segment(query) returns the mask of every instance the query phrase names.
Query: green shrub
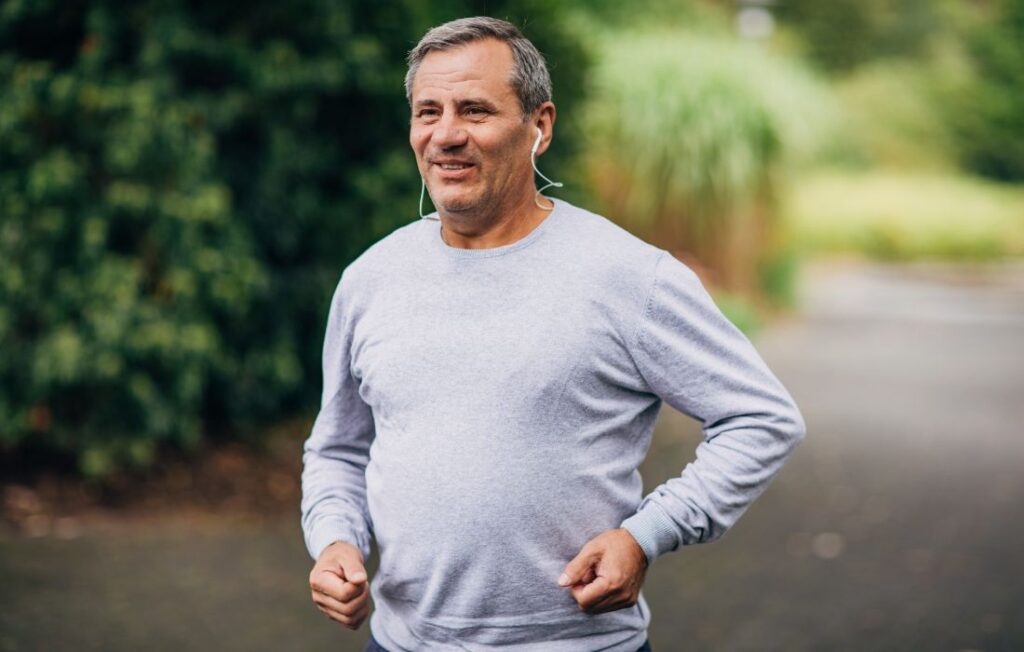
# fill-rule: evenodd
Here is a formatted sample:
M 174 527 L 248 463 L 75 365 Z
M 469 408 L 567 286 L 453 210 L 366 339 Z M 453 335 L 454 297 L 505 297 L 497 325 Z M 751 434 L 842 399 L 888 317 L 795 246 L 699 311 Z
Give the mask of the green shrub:
M 408 111 L 402 86 L 407 51 L 430 26 L 464 15 L 483 14 L 483 3 L 453 1 L 429 8 L 418 3 L 332 2 L 325 0 L 248 3 L 243 9 L 228 2 L 20 2 L 3 2 L 0 17 L 0 346 L 0 452 L 65 453 L 87 474 L 102 475 L 123 466 L 151 464 L 163 445 L 192 448 L 208 437 L 249 437 L 271 421 L 315 406 L 320 388 L 319 356 L 329 298 L 343 266 L 387 232 L 415 218 L 420 183 L 408 142 Z M 546 3 L 491 3 L 486 10 L 520 23 L 552 61 L 563 132 L 569 135 L 586 59 Z M 573 150 L 562 135 L 551 159 L 556 163 Z
M 844 104 L 849 147 L 858 154 L 856 162 L 863 166 L 905 167 L 920 170 L 952 170 L 956 168 L 956 152 L 952 133 L 941 99 L 947 77 L 955 72 L 950 65 L 930 64 L 893 60 L 884 60 L 865 65 L 836 83 L 837 93 Z
M 788 0 L 776 4 L 774 8 L 782 25 L 795 27 L 802 39 L 806 53 L 811 61 L 825 70 L 834 71 L 849 71 L 859 66 L 876 60 L 893 58 L 918 59 L 927 57 L 934 38 L 948 26 L 947 2 L 940 0 L 832 0 L 825 2 L 814 0 Z
M 1024 0 L 1002 0 L 994 4 L 994 10 L 988 20 L 980 23 L 969 34 L 968 47 L 973 73 L 966 83 L 955 86 L 945 106 L 956 133 L 962 161 L 970 169 L 985 176 L 1004 181 L 1024 181 Z
M 797 304 L 796 291 L 801 259 L 799 249 L 787 239 L 786 244 L 771 249 L 762 261 L 757 275 L 760 281 L 760 292 L 770 306 L 785 309 L 795 308 Z
M 764 325 L 757 309 L 748 297 L 724 291 L 714 291 L 713 300 L 726 318 L 748 337 L 753 338 Z

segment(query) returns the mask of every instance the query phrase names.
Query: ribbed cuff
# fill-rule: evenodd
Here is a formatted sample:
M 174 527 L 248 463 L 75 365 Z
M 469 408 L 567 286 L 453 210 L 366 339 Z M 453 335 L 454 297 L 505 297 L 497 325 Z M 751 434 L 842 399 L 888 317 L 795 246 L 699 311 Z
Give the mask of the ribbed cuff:
M 625 528 L 636 540 L 644 552 L 649 566 L 658 556 L 666 552 L 679 548 L 679 539 L 674 522 L 668 517 L 660 506 L 652 502 L 648 502 L 639 509 L 637 513 L 623 521 L 621 527 Z
M 307 548 L 313 559 L 318 560 L 323 551 L 331 544 L 338 541 L 344 541 L 356 546 L 361 551 L 364 560 L 369 557 L 370 549 L 368 537 L 364 534 L 355 531 L 348 524 L 338 521 L 322 521 L 317 523 L 310 533 L 307 539 Z

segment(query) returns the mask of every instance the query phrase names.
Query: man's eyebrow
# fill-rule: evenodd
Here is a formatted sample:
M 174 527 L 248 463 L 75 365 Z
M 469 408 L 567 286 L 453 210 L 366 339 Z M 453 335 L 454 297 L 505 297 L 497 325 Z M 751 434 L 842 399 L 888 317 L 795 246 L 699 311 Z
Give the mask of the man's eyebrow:
M 468 99 L 461 100 L 457 103 L 460 108 L 472 105 L 478 105 L 493 109 L 495 108 L 495 105 L 490 101 L 483 98 L 466 98 Z
M 474 105 L 486 107 L 493 110 L 497 107 L 489 100 L 483 98 L 468 98 L 457 101 L 457 106 L 461 108 Z M 414 108 L 441 106 L 439 101 L 432 99 L 424 99 L 414 102 Z

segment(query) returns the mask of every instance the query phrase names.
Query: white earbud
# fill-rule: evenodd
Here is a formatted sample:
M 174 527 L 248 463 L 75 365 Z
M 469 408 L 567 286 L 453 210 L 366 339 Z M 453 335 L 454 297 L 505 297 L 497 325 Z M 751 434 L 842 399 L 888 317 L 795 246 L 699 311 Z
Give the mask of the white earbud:
M 535 156 L 541 142 L 543 135 L 541 128 L 537 127 L 538 136 L 533 145 L 531 151 L 531 161 L 534 171 L 538 175 L 548 183 L 535 192 L 535 204 L 539 207 L 546 210 L 552 210 L 554 207 L 554 202 L 549 206 L 542 205 L 539 200 L 542 191 L 549 187 L 555 187 L 559 188 L 564 185 L 560 182 L 556 182 L 552 181 L 542 174 L 536 167 Z

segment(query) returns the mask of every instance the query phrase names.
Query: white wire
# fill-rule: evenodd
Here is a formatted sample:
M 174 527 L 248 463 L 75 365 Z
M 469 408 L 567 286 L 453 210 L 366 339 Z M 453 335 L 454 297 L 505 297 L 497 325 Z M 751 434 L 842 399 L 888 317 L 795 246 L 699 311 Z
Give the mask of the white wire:
M 535 204 L 540 208 L 546 210 L 553 210 L 555 206 L 553 200 L 550 206 L 544 206 L 538 200 L 544 190 L 550 187 L 561 188 L 564 184 L 561 182 L 552 181 L 539 171 L 536 165 L 535 155 L 531 153 L 531 163 L 536 174 L 546 181 L 546 185 L 535 191 Z M 421 193 L 419 201 L 419 212 L 421 219 L 427 219 L 440 220 L 439 216 L 425 215 L 423 211 L 423 203 L 425 196 L 425 181 L 421 176 Z
M 439 216 L 430 216 L 424 215 L 423 210 L 423 203 L 425 192 L 425 181 L 421 176 L 421 193 L 419 203 L 419 211 L 421 219 L 432 219 L 440 221 Z
M 535 192 L 535 204 L 539 207 L 545 210 L 553 210 L 555 206 L 553 200 L 550 207 L 541 205 L 538 199 L 541 195 L 541 192 L 549 187 L 559 188 L 563 187 L 563 183 L 550 180 L 540 172 L 536 165 L 535 155 L 531 155 L 531 161 L 534 171 L 543 179 L 548 183 Z

